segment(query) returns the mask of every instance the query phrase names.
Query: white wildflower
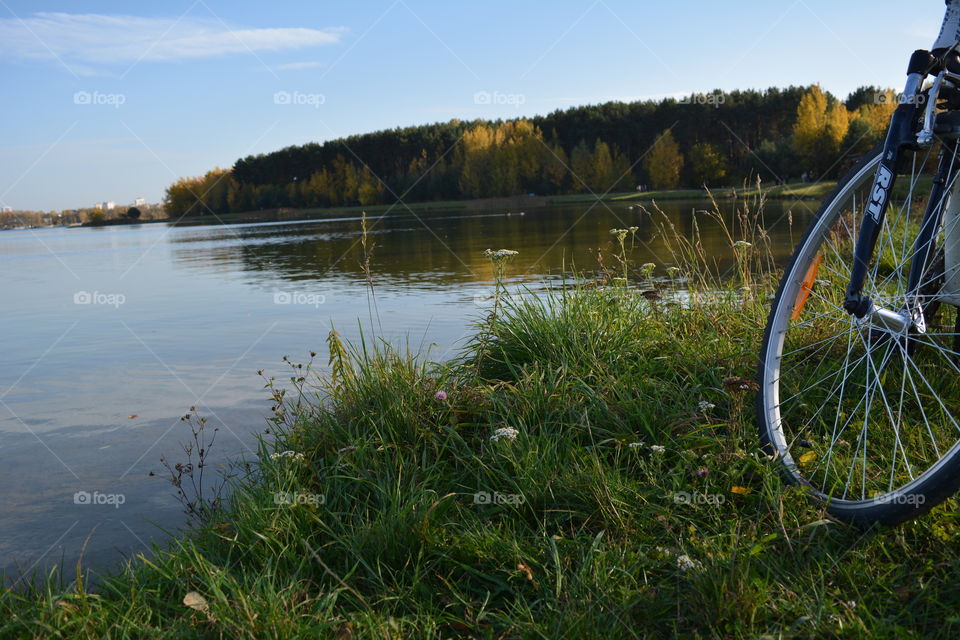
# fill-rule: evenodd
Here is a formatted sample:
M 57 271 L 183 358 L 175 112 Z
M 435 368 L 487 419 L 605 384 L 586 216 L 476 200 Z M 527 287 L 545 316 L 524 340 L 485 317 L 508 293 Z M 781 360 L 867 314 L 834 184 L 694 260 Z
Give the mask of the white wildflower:
M 666 452 L 665 451 L 665 447 L 660 445 L 653 445 L 649 448 L 655 453 L 659 453 L 658 454 Z
M 487 249 L 483 252 L 485 256 L 494 261 L 501 261 L 519 254 L 517 251 L 505 249 L 495 250 Z
M 680 554 L 676 559 L 676 563 L 678 568 L 683 571 L 689 571 L 697 568 L 698 563 L 685 554 Z
M 490 440 L 495 442 L 501 439 L 514 440 L 517 438 L 519 432 L 515 429 L 511 427 L 501 427 L 503 428 L 498 428 L 490 438 Z
M 700 401 L 697 406 L 699 412 L 705 413 L 715 408 L 714 404 L 707 401 Z
M 291 450 L 287 450 L 285 451 L 271 454 L 271 460 L 279 460 L 285 458 L 291 458 L 296 461 L 304 461 L 305 457 L 303 453 L 296 452 Z
M 737 250 L 742 249 L 747 249 L 752 247 L 753 245 L 746 241 L 741 240 L 733 243 L 732 248 Z
M 643 443 L 638 441 L 629 444 L 628 447 L 634 449 L 641 447 Z

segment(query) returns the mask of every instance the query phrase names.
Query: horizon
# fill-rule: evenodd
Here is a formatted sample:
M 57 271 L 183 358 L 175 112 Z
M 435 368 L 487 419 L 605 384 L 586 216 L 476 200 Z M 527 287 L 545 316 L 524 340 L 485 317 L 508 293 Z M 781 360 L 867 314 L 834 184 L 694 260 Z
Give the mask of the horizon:
M 910 51 L 931 44 L 943 14 L 940 2 L 913 8 L 916 23 L 898 23 L 894 2 L 834 4 L 800 0 L 785 6 L 746 1 L 726 8 L 699 2 L 697 10 L 600 0 L 551 6 L 549 13 L 536 6 L 452 7 L 433 2 L 379 2 L 357 8 L 289 3 L 267 9 L 200 0 L 162 9 L 138 8 L 134 14 L 118 2 L 101 2 L 82 12 L 64 1 L 28 3 L 0 1 L 0 35 L 8 44 L 0 59 L 12 87 L 0 130 L 6 143 L 0 149 L 0 207 L 38 211 L 87 208 L 100 201 L 161 203 L 165 188 L 180 177 L 200 175 L 214 167 L 231 168 L 237 159 L 302 144 L 441 122 L 532 118 L 568 108 L 612 102 L 657 101 L 699 93 L 744 91 L 818 84 L 841 100 L 862 85 L 899 88 Z M 677 47 L 680 32 L 698 44 Z

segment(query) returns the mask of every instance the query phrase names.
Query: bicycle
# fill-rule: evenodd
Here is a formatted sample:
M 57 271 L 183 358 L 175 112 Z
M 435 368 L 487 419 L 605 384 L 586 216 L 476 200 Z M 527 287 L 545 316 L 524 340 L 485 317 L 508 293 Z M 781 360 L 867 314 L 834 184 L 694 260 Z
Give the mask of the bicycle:
M 960 486 L 960 179 L 960 0 L 948 0 L 941 34 L 930 51 L 915 51 L 908 65 L 906 86 L 893 114 L 885 141 L 861 159 L 828 196 L 797 247 L 773 301 L 761 347 L 757 409 L 760 435 L 765 452 L 777 459 L 787 480 L 804 486 L 837 519 L 860 525 L 900 523 L 922 514 L 951 496 Z

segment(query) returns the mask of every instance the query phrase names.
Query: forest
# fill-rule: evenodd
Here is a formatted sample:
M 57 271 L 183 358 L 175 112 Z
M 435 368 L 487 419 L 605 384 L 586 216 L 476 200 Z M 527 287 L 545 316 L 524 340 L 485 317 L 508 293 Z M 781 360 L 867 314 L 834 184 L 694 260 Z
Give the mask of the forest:
M 816 86 L 709 93 L 657 101 L 615 102 L 558 110 L 547 115 L 503 121 L 460 120 L 360 134 L 321 143 L 311 142 L 237 160 L 231 169 L 216 168 L 199 177 L 181 178 L 167 188 L 164 205 L 169 218 L 284 208 L 310 208 L 484 198 L 522 194 L 559 195 L 730 186 L 757 177 L 767 183 L 836 178 L 882 138 L 897 100 L 892 90 L 864 86 L 842 100 Z

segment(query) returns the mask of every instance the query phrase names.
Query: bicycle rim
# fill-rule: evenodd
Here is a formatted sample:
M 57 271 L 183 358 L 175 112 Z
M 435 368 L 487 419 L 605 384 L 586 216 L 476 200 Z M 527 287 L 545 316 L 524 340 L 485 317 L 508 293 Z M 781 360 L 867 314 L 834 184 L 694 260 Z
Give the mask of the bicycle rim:
M 927 509 L 942 497 L 947 484 L 954 488 L 960 441 L 960 361 L 957 345 L 956 307 L 944 303 L 939 293 L 943 278 L 942 253 L 935 252 L 921 280 L 920 295 L 908 296 L 907 283 L 914 246 L 937 157 L 930 149 L 909 155 L 898 180 L 875 250 L 864 291 L 880 308 L 899 312 L 909 301 L 923 312 L 925 333 L 888 327 L 878 315 L 856 320 L 841 307 L 853 260 L 853 249 L 880 157 L 878 152 L 859 164 L 826 202 L 796 252 L 771 311 L 762 354 L 758 411 L 763 439 L 769 451 L 780 459 L 790 479 L 808 486 L 816 496 L 828 502 L 831 511 L 842 517 L 895 521 Z M 946 231 L 940 227 L 934 245 L 942 248 Z M 957 175 L 950 175 L 946 193 L 950 193 Z

